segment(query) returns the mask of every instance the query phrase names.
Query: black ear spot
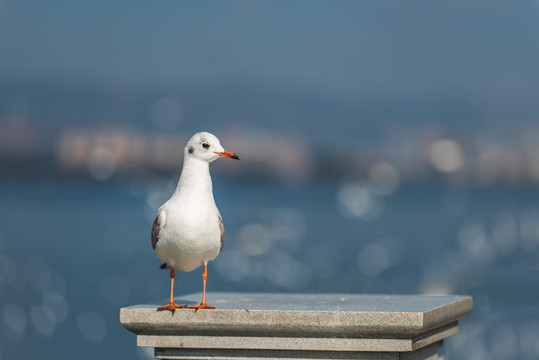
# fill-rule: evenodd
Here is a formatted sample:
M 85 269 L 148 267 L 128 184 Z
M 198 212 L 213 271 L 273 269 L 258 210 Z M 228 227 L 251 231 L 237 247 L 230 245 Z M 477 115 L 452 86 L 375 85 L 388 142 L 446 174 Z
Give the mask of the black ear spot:
M 207 143 L 203 143 L 202 146 L 206 149 L 207 149 L 211 146 Z
M 193 146 L 191 146 L 188 148 L 188 152 L 191 154 L 192 154 L 194 150 Z

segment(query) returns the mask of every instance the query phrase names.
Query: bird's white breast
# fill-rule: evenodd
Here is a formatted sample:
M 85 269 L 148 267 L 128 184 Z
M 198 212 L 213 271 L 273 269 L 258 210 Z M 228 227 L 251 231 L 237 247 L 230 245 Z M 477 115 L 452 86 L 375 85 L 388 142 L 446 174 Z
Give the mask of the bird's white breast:
M 166 221 L 155 250 L 157 256 L 160 260 L 169 264 L 175 269 L 186 271 L 192 271 L 203 264 L 216 258 L 219 253 L 221 245 L 221 234 L 219 226 L 219 213 L 212 197 L 203 201 L 191 196 L 174 196 L 159 209 L 166 213 Z

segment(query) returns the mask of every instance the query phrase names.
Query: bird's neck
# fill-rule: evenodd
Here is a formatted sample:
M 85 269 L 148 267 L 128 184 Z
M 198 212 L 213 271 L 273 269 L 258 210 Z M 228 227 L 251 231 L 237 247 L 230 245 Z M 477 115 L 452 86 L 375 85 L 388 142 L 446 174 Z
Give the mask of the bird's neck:
M 212 196 L 212 183 L 209 168 L 209 163 L 205 161 L 194 158 L 184 158 L 183 166 L 180 178 L 175 193 L 184 195 L 193 194 L 207 194 Z

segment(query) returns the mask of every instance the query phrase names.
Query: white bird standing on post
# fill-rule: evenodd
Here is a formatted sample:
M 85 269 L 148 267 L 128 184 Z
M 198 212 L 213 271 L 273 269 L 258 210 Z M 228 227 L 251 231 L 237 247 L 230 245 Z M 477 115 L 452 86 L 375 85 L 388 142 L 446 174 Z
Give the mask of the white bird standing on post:
M 153 223 L 151 235 L 152 246 L 158 259 L 164 262 L 162 268 L 170 267 L 171 290 L 170 303 L 157 309 L 173 311 L 182 308 L 201 309 L 215 309 L 207 305 L 205 300 L 207 273 L 207 263 L 215 259 L 221 251 L 225 241 L 225 233 L 222 219 L 213 197 L 211 176 L 209 170 L 209 164 L 220 157 L 226 157 L 239 160 L 237 155 L 224 149 L 217 138 L 213 134 L 206 132 L 201 132 L 194 135 L 188 142 L 184 150 L 184 160 L 181 175 L 174 193 L 169 200 L 160 207 Z M 174 269 L 188 272 L 197 268 L 204 264 L 203 283 L 203 295 L 201 304 L 196 306 L 178 305 L 173 301 L 174 275 Z

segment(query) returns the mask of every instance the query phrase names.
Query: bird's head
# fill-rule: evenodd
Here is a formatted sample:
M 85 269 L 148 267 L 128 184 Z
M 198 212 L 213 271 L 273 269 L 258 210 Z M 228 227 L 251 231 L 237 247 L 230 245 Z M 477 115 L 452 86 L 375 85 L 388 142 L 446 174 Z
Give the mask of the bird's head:
M 220 157 L 226 157 L 239 160 L 239 157 L 235 154 L 224 149 L 220 143 L 219 139 L 211 133 L 205 132 L 198 132 L 188 142 L 184 150 L 184 157 L 191 157 L 206 161 L 211 162 Z

